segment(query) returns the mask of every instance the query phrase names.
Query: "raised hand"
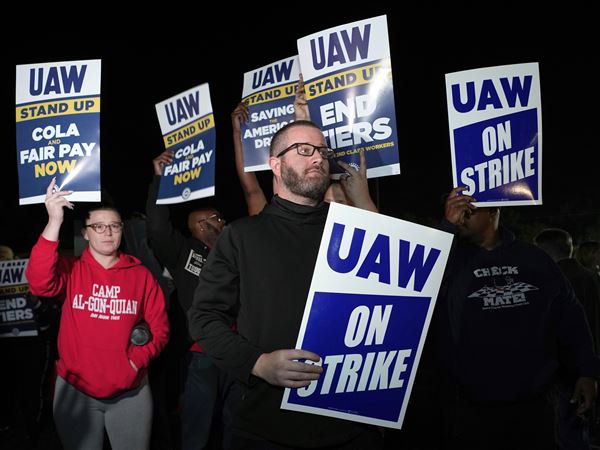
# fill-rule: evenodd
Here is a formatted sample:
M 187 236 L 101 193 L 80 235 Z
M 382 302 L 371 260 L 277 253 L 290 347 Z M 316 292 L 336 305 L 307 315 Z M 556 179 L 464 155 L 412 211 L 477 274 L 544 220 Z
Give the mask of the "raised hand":
M 263 191 L 254 172 L 245 172 L 244 167 L 244 159 L 242 145 L 241 124 L 247 122 L 249 118 L 248 106 L 244 102 L 240 102 L 231 114 L 233 133 L 233 145 L 234 149 L 236 170 L 244 195 L 248 209 L 248 214 L 253 215 L 258 214 L 265 206 L 267 202 Z
M 299 79 L 297 84 L 297 88 L 294 102 L 295 116 L 295 120 L 310 120 L 310 115 L 308 107 L 308 103 L 306 98 L 306 94 L 304 82 L 302 74 L 300 74 Z
M 46 191 L 45 204 L 50 221 L 55 221 L 62 223 L 64 216 L 64 212 L 63 208 L 66 207 L 70 209 L 74 208 L 73 204 L 64 197 L 72 194 L 72 191 L 54 191 L 56 184 L 56 178 L 53 177 Z
M 60 227 L 64 219 L 64 206 L 72 210 L 75 206 L 65 198 L 74 191 L 55 191 L 56 179 L 54 176 L 48 186 L 46 191 L 45 204 L 48 214 L 48 222 L 42 234 L 47 239 L 53 241 L 57 241 L 59 236 Z
M 164 150 L 160 155 L 153 159 L 153 163 L 154 171 L 155 175 L 162 175 L 163 170 L 164 166 L 172 163 L 173 161 L 174 152 L 171 150 Z
M 446 200 L 445 207 L 445 217 L 448 222 L 458 226 L 463 225 L 465 220 L 465 216 L 470 215 L 477 207 L 471 203 L 475 201 L 475 198 L 461 193 L 467 189 L 465 186 L 460 186 L 453 189 L 449 194 Z
M 240 133 L 241 127 L 241 123 L 247 122 L 249 118 L 249 114 L 248 107 L 244 102 L 240 102 L 231 114 L 232 124 L 234 133 Z
M 378 212 L 377 208 L 370 196 L 368 185 L 367 174 L 366 157 L 364 151 L 359 154 L 360 160 L 360 165 L 358 170 L 349 164 L 343 161 L 336 162 L 347 172 L 340 177 L 340 182 L 345 193 L 352 205 L 362 209 Z

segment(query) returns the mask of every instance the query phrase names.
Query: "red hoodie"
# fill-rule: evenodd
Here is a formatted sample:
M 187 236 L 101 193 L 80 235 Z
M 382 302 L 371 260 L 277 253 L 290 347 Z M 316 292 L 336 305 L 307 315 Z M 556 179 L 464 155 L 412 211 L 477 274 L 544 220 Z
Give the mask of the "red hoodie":
M 80 258 L 60 258 L 57 252 L 58 242 L 48 241 L 42 235 L 32 250 L 26 273 L 31 292 L 35 295 L 46 297 L 59 296 L 64 299 L 58 339 L 59 360 L 57 366 L 58 374 L 74 387 L 91 396 L 99 398 L 111 397 L 124 391 L 136 387 L 145 374 L 150 360 L 158 355 L 168 341 L 169 330 L 163 293 L 155 279 L 136 257 L 119 252 L 119 262 L 107 269 L 101 266 L 86 248 Z M 133 327 L 143 319 L 149 325 L 152 335 L 150 342 L 142 346 L 130 345 L 129 338 Z M 139 370 L 137 374 L 130 364 L 130 358 Z

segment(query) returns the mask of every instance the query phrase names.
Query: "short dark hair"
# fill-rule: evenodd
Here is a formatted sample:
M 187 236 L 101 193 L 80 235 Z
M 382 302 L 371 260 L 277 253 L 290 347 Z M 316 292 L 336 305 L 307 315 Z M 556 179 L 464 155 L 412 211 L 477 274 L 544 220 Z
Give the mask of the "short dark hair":
M 91 213 L 97 211 L 111 211 L 115 213 L 121 217 L 121 215 L 119 211 L 114 207 L 109 205 L 99 205 L 101 206 L 96 206 L 89 209 L 88 208 L 84 221 L 84 225 L 91 217 Z
M 289 129 L 299 126 L 311 127 L 316 129 L 322 131 L 320 126 L 313 122 L 309 120 L 297 120 L 286 125 L 277 131 L 274 135 L 271 141 L 270 148 L 270 156 L 274 156 L 284 149 L 287 145 L 287 141 L 285 139 L 285 135 Z
M 539 232 L 534 238 L 535 245 L 539 247 L 551 256 L 553 259 L 558 260 L 571 257 L 573 247 L 571 235 L 565 230 L 558 228 L 546 228 Z

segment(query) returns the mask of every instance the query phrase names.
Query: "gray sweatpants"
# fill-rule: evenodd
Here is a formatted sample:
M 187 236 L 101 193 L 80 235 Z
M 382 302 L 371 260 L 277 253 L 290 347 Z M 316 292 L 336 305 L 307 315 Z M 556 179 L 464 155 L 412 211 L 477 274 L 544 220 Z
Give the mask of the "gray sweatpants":
M 60 438 L 65 450 L 102 450 L 105 427 L 113 450 L 143 450 L 149 448 L 153 410 L 151 391 L 146 376 L 140 386 L 111 399 L 99 399 L 86 395 L 68 383 L 62 377 L 57 377 L 53 406 L 54 420 Z

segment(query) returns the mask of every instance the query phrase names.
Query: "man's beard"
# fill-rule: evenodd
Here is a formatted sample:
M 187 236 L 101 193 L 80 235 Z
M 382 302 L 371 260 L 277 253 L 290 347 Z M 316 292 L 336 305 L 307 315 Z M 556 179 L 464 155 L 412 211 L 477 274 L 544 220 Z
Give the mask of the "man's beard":
M 282 160 L 281 169 L 281 175 L 283 183 L 293 194 L 313 200 L 318 201 L 322 201 L 330 182 L 327 174 L 323 173 L 320 178 L 308 178 L 297 173 L 292 166 L 287 165 L 284 160 Z M 313 169 L 312 167 L 306 170 Z

